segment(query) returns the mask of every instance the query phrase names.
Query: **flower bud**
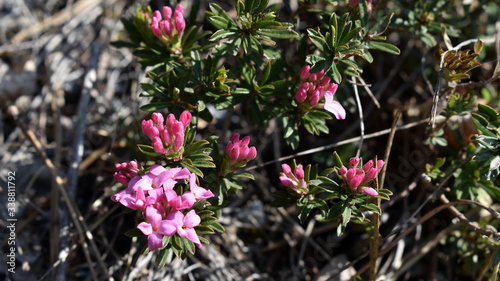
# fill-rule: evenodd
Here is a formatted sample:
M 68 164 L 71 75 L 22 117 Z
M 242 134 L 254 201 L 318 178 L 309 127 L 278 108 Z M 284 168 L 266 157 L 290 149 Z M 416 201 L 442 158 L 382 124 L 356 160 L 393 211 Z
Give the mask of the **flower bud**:
M 305 175 L 304 176 L 304 171 L 302 165 L 299 164 L 295 169 L 295 175 L 299 180 L 304 179 Z
M 309 65 L 305 65 L 301 70 L 300 73 L 300 77 L 301 81 L 304 81 L 308 79 L 310 75 L 310 67 Z
M 152 114 L 152 118 L 153 122 L 157 125 L 159 124 L 163 124 L 164 120 L 163 115 L 160 113 L 156 112 Z
M 304 89 L 299 89 L 295 97 L 298 103 L 300 103 L 304 102 L 307 98 L 307 91 Z
M 344 166 L 343 166 L 339 168 L 338 173 L 340 176 L 346 175 L 348 171 L 346 167 Z
M 253 146 L 249 148 L 248 154 L 246 158 L 246 161 L 248 161 L 252 160 L 256 158 L 257 154 L 256 148 Z
M 168 6 L 164 6 L 162 10 L 162 12 L 164 20 L 169 21 L 171 21 L 172 9 Z M 160 12 L 158 11 L 157 11 L 158 13 Z
M 327 87 L 325 91 L 327 91 L 331 93 L 332 93 L 333 96 L 337 90 L 338 86 L 338 84 L 332 83 L 330 83 Z
M 373 160 L 370 160 L 363 165 L 363 170 L 366 172 L 373 167 Z
M 313 106 L 317 105 L 319 101 L 320 97 L 320 92 L 321 91 L 317 90 L 313 92 L 310 99 L 310 105 Z
M 360 160 L 360 158 L 358 157 L 354 157 L 352 158 L 351 158 L 349 162 L 350 164 L 350 168 L 354 168 L 355 167 L 359 164 Z
M 291 169 L 291 167 L 287 164 L 282 164 L 282 168 L 285 175 L 290 176 L 292 172 Z
M 240 135 L 238 132 L 233 132 L 233 133 L 230 138 L 230 142 L 231 142 L 235 143 L 239 141 Z
M 312 82 L 316 82 L 317 78 L 317 74 L 315 73 L 311 74 L 309 77 L 309 81 Z
M 377 168 L 378 170 L 382 169 L 383 165 L 384 165 L 384 161 L 382 160 L 378 160 L 377 163 Z
M 183 125 L 186 128 L 190 124 L 192 116 L 190 112 L 188 111 L 183 111 L 180 116 L 179 120 Z
M 162 141 L 160 137 L 157 137 L 153 139 L 153 147 L 155 151 L 155 152 L 163 154 L 164 150 L 164 146 Z

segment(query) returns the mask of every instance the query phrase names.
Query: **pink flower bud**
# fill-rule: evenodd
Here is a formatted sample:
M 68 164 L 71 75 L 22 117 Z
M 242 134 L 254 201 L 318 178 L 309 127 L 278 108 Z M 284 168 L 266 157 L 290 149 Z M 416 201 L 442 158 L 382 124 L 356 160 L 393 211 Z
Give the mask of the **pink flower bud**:
M 179 12 L 182 16 L 184 13 L 184 7 L 180 4 L 178 4 L 175 9 L 175 12 Z
M 307 82 L 302 83 L 299 87 L 299 91 L 302 90 L 304 90 L 306 92 L 308 91 L 311 84 Z
M 147 135 L 151 140 L 159 136 L 159 132 L 158 128 L 155 127 L 152 120 L 144 120 L 143 119 L 142 124 L 143 133 Z
M 319 84 L 320 84 L 320 86 L 324 87 L 328 85 L 329 85 L 330 81 L 330 78 L 328 77 L 326 77 L 322 79 Z
M 158 125 L 159 124 L 163 124 L 164 120 L 163 115 L 160 113 L 155 112 L 155 113 L 152 114 L 152 119 L 154 123 Z
M 250 150 L 248 146 L 246 145 L 244 145 L 240 147 L 240 154 L 239 156 L 240 160 L 245 160 L 245 162 L 248 155 Z
M 289 178 L 285 176 L 280 176 L 279 178 L 283 185 L 287 186 L 288 187 L 293 186 L 294 184 L 294 182 Z
M 361 175 L 357 175 L 355 176 L 350 180 L 349 185 L 351 188 L 351 190 L 355 190 L 360 184 L 363 179 L 363 176 Z
M 348 169 L 347 173 L 346 174 L 346 178 L 350 181 L 355 175 L 356 177 L 356 170 L 354 169 Z
M 380 168 L 381 170 L 384 164 L 384 161 L 382 160 L 378 160 L 377 163 L 377 168 L 380 172 Z
M 239 154 L 240 148 L 237 146 L 233 146 L 231 150 L 229 151 L 229 155 L 230 163 L 233 163 L 238 160 L 239 156 Z
M 164 154 L 164 147 L 162 141 L 159 137 L 157 137 L 153 139 L 153 147 L 155 151 L 155 152 Z
M 161 39 L 163 38 L 163 34 L 160 28 L 159 27 L 159 20 L 157 18 L 153 17 L 151 24 L 151 28 L 153 33 L 157 38 Z
M 164 20 L 159 23 L 160 28 L 165 35 L 171 39 L 172 37 L 172 23 L 170 21 Z
M 248 146 L 250 142 L 250 138 L 251 140 L 250 136 L 245 136 L 241 141 L 240 146 Z
M 320 97 L 320 92 L 321 91 L 317 90 L 313 92 L 310 99 L 310 105 L 313 106 L 317 105 L 319 101 Z
M 317 81 L 320 81 L 325 76 L 325 72 L 323 69 L 317 73 Z
M 167 21 L 171 21 L 172 9 L 168 6 L 164 6 L 162 11 L 163 15 L 163 18 Z M 159 14 L 159 11 L 158 12 Z
M 255 159 L 257 155 L 257 152 L 255 147 L 250 147 L 248 153 L 247 158 L 246 156 L 246 161 L 249 161 Z
M 182 133 L 178 134 L 175 134 L 174 137 L 174 149 L 176 152 L 180 150 L 180 149 L 183 145 L 184 141 L 184 134 Z
M 282 164 L 282 168 L 285 175 L 290 176 L 292 172 L 291 169 L 291 167 L 287 164 Z
M 185 126 L 183 127 L 188 127 L 188 126 L 190 123 L 192 116 L 190 112 L 188 111 L 183 111 L 180 116 L 179 121 Z
M 301 69 L 300 74 L 300 79 L 304 81 L 309 77 L 310 73 L 310 66 L 308 65 L 306 65 Z
M 345 166 L 343 166 L 339 168 L 338 173 L 340 176 L 346 175 L 348 170 L 347 169 Z
M 375 179 L 375 177 L 376 177 L 378 173 L 378 169 L 372 168 L 370 168 L 367 172 L 365 176 L 366 179 L 368 179 L 368 181 Z
M 338 84 L 332 83 L 330 83 L 327 87 L 325 91 L 327 91 L 331 93 L 332 93 L 333 96 L 337 90 L 338 86 Z
M 309 77 L 309 81 L 311 82 L 315 82 L 317 79 L 317 74 L 315 73 L 311 74 Z
M 360 158 L 358 157 L 354 157 L 352 158 L 351 158 L 349 162 L 350 164 L 350 168 L 354 168 L 355 167 L 359 164 L 360 160 Z
M 164 143 L 169 144 L 173 143 L 172 142 L 172 136 L 168 130 L 163 130 L 160 135 L 160 136 Z
M 363 170 L 366 172 L 373 167 L 373 160 L 371 160 L 367 162 L 363 165 Z
M 302 165 L 299 164 L 296 168 L 295 171 L 295 176 L 300 180 L 304 179 L 305 175 L 304 176 L 304 171 Z
M 295 97 L 298 103 L 300 103 L 304 102 L 307 98 L 307 91 L 304 89 L 299 89 Z
M 238 142 L 240 137 L 240 134 L 237 132 L 233 132 L 233 133 L 230 138 L 230 141 L 234 143 Z
M 379 195 L 377 191 L 374 189 L 370 187 L 367 187 L 362 190 L 365 194 L 366 194 L 373 197 L 373 196 L 377 196 Z
M 126 186 L 127 186 L 130 180 L 122 173 L 120 172 L 115 172 L 114 175 L 113 174 L 115 180 L 121 183 Z
M 178 13 L 176 9 L 176 11 L 174 17 L 174 25 L 177 32 L 178 35 L 179 33 L 179 37 L 183 32 L 183 31 L 185 28 L 185 21 L 181 13 Z

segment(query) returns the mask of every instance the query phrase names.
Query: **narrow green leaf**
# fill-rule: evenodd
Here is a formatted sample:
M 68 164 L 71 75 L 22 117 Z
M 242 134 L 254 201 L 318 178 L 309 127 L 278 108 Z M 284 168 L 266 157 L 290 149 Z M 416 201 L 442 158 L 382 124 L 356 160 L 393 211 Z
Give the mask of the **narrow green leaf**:
M 168 261 L 168 259 L 170 252 L 171 249 L 169 248 L 163 248 L 165 249 L 161 249 L 158 255 L 158 267 L 161 268 L 165 266 L 165 265 Z
M 161 154 L 157 153 L 152 146 L 145 145 L 141 144 L 139 144 L 137 145 L 140 151 L 144 154 L 148 156 L 155 157 L 161 156 Z
M 225 228 L 219 223 L 216 221 L 217 222 L 213 222 L 210 226 L 211 227 L 216 231 L 219 233 L 223 233 L 225 232 Z
M 242 178 L 247 179 L 254 180 L 254 176 L 252 174 L 248 173 L 237 173 L 239 174 L 235 174 L 234 173 L 233 178 Z
M 349 221 L 350 221 L 351 217 L 351 213 L 352 211 L 349 205 L 347 203 L 342 206 L 343 207 L 342 214 L 342 225 L 346 226 Z
M 238 32 L 238 30 L 236 29 L 219 29 L 221 30 L 217 30 L 209 39 L 211 41 L 219 41 L 223 39 L 226 39 L 231 37 L 235 37 Z
M 381 212 L 380 208 L 376 205 L 372 203 L 367 203 L 369 204 L 365 204 L 361 206 L 364 207 L 364 208 L 380 215 L 381 213 Z
M 124 235 L 128 237 L 140 237 L 145 236 L 143 232 L 137 228 L 132 228 L 134 229 L 131 229 L 125 232 Z
M 256 33 L 259 35 L 263 36 L 267 36 L 272 38 L 281 39 L 287 39 L 294 38 L 298 37 L 298 33 L 291 29 L 278 29 L 264 28 L 260 28 L 262 29 L 258 29 Z
M 367 43 L 367 45 L 370 49 L 374 49 L 386 52 L 392 54 L 398 55 L 400 54 L 400 50 L 395 46 L 391 44 L 383 42 L 371 41 Z
M 335 82 L 335 83 L 340 84 L 342 81 L 342 77 L 335 63 L 333 63 L 332 65 L 331 63 L 332 76 Z
M 182 237 L 182 241 L 184 245 L 184 248 L 190 253 L 194 255 L 195 251 L 195 247 L 194 243 L 189 240 L 186 238 Z

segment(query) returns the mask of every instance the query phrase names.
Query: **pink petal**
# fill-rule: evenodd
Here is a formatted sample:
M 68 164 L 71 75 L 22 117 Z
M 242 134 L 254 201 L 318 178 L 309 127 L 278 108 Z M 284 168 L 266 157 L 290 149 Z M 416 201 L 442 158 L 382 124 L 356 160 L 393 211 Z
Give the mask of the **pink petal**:
M 199 248 L 203 247 L 202 246 L 199 238 L 195 230 L 193 229 L 186 229 L 186 236 L 183 237 L 186 237 L 191 241 Z
M 177 226 L 170 221 L 165 220 L 163 221 L 162 221 L 158 228 L 158 232 L 166 236 L 171 236 L 175 234 L 177 229 Z
M 141 222 L 137 227 L 142 233 L 146 235 L 150 235 L 153 232 L 151 224 L 150 224 L 146 222 Z
M 162 220 L 162 216 L 158 210 L 155 207 L 151 206 L 147 206 L 146 209 L 146 217 L 149 224 L 150 222 L 151 226 L 156 227 L 159 225 Z
M 196 213 L 193 209 L 186 214 L 186 215 L 183 220 L 185 226 L 186 226 L 189 228 L 193 228 L 201 223 L 201 219 Z
M 377 196 L 379 195 L 378 192 L 374 189 L 370 187 L 366 188 L 365 189 L 364 187 L 363 192 L 366 194 L 370 196 Z
M 180 228 L 183 224 L 183 220 L 184 216 L 180 211 L 175 211 L 167 215 L 167 216 L 164 221 L 168 222 L 171 225 L 175 226 L 176 228 Z
M 162 235 L 157 232 L 152 232 L 148 237 L 148 246 L 150 251 L 153 251 L 162 247 L 163 242 Z
M 335 101 L 333 101 L 333 95 L 331 92 L 327 91 L 326 93 L 325 91 L 325 100 L 324 109 L 332 113 L 338 119 L 345 119 L 346 115 L 346 111 L 345 110 L 339 102 Z

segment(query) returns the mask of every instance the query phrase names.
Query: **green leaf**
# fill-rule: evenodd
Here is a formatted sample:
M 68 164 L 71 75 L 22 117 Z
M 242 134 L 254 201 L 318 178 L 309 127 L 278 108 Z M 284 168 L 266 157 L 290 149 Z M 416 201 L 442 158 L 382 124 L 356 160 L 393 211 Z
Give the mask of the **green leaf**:
M 158 111 L 162 109 L 167 107 L 168 105 L 168 103 L 164 102 L 151 102 L 151 103 L 144 105 L 140 107 L 141 110 L 149 112 Z
M 498 114 L 494 109 L 487 105 L 482 104 L 478 104 L 478 113 L 480 114 L 488 120 L 488 121 L 493 122 L 498 122 Z
M 229 38 L 234 37 L 238 34 L 238 30 L 236 29 L 219 29 L 208 39 L 211 41 L 220 41 L 220 40 Z
M 367 45 L 370 49 L 374 49 L 378 50 L 392 54 L 398 55 L 400 54 L 400 50 L 395 46 L 391 44 L 383 42 L 371 41 L 367 43 Z
M 185 147 L 184 154 L 184 155 L 188 155 L 204 146 L 209 144 L 210 143 L 206 140 L 202 140 L 195 143 L 193 143 Z
M 364 204 L 360 207 L 362 207 L 366 209 L 371 211 L 380 215 L 381 213 L 381 211 L 379 207 L 373 203 L 367 203 L 369 204 Z
M 170 253 L 171 248 L 163 248 L 165 249 L 161 249 L 158 255 L 158 267 L 160 268 L 164 267 L 167 262 L 168 262 L 168 258 Z
M 321 33 L 312 29 L 308 29 L 307 31 L 309 35 L 309 37 L 312 42 L 320 51 L 324 52 L 328 49 L 328 45 L 325 39 Z
M 342 206 L 343 207 L 342 214 L 342 225 L 346 226 L 349 221 L 350 221 L 351 217 L 351 215 L 352 211 L 348 203 L 346 202 L 347 203 Z
M 484 117 L 480 115 L 475 113 L 471 113 L 473 120 L 474 123 L 479 131 L 483 134 L 487 136 L 493 137 L 497 137 L 497 135 L 490 131 L 487 127 L 489 124 L 489 122 Z
M 335 83 L 340 84 L 342 80 L 342 77 L 335 63 L 332 63 L 331 66 L 332 74 L 333 80 L 334 78 Z
M 152 146 L 145 145 L 141 144 L 139 144 L 137 145 L 140 151 L 144 154 L 148 156 L 155 157 L 161 156 L 161 154 L 157 153 Z
M 128 237 L 141 237 L 146 235 L 143 232 L 137 228 L 132 228 L 134 229 L 131 229 L 125 232 L 124 235 Z
M 198 235 L 199 236 L 206 234 L 212 234 L 214 233 L 214 229 L 209 226 L 205 225 L 199 225 L 195 227 L 196 232 Z
M 267 36 L 272 38 L 281 39 L 287 39 L 294 38 L 298 37 L 298 35 L 294 30 L 288 29 L 283 29 L 265 28 L 261 28 L 256 31 L 257 34 L 263 36 Z
M 182 237 L 182 239 L 181 239 L 184 245 L 184 248 L 190 253 L 194 255 L 195 251 L 195 246 L 193 242 L 186 238 Z
M 225 228 L 219 223 L 216 221 L 217 222 L 213 222 L 210 226 L 211 227 L 216 231 L 219 233 L 223 233 L 225 232 Z
M 242 178 L 246 179 L 255 180 L 254 176 L 252 174 L 248 173 L 240 173 L 232 175 L 233 178 Z

